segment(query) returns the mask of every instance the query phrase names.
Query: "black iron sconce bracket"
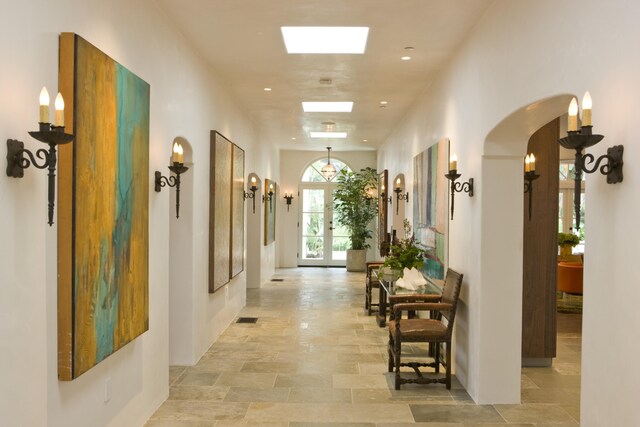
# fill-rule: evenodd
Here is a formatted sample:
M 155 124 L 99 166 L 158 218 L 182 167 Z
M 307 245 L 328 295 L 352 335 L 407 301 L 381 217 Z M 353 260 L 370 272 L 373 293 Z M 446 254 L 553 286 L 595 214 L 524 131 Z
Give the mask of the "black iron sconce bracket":
M 182 163 L 174 162 L 169 168 L 171 172 L 175 173 L 175 176 L 172 175 L 168 177 L 163 176 L 160 171 L 155 171 L 155 191 L 160 192 L 163 187 L 167 186 L 176 188 L 176 218 L 179 218 L 180 198 L 180 185 L 181 187 L 180 175 L 186 172 L 189 168 Z
M 28 132 L 33 138 L 48 145 L 50 149 L 41 148 L 35 151 L 35 155 L 29 150 L 24 148 L 24 142 L 11 139 L 7 140 L 7 167 L 6 172 L 8 177 L 22 178 L 24 175 L 24 169 L 33 166 L 38 169 L 48 169 L 48 224 L 53 226 L 53 215 L 55 203 L 55 174 L 57 162 L 56 150 L 56 146 L 68 143 L 74 139 L 73 135 L 64 133 L 64 126 L 53 126 L 50 124 L 41 122 L 39 125 L 39 131 L 34 131 Z M 42 159 L 42 164 L 37 161 Z
M 293 197 L 293 195 L 292 193 L 288 195 L 286 194 L 285 194 L 284 198 L 286 201 L 287 209 L 288 213 L 290 209 L 290 205 L 292 204 Z
M 393 190 L 396 194 L 396 202 L 397 200 L 396 207 L 396 215 L 400 214 L 399 213 L 399 205 L 401 200 L 405 200 L 408 204 L 409 200 L 409 193 L 407 192 L 403 194 L 401 194 L 402 191 L 400 187 L 397 187 Z
M 268 195 L 263 195 L 262 198 L 263 203 L 265 203 L 268 199 L 269 205 L 269 211 L 272 212 L 272 201 L 274 193 L 273 191 L 270 191 L 266 194 Z
M 254 185 L 249 188 L 250 192 L 244 192 L 244 200 L 248 199 L 248 198 L 252 199 L 253 203 L 253 212 L 255 215 L 255 193 L 257 192 L 258 188 L 256 185 Z
M 582 173 L 593 173 L 599 170 L 601 174 L 606 175 L 608 184 L 615 184 L 623 181 L 623 159 L 624 147 L 620 145 L 613 146 L 607 149 L 607 154 L 601 156 L 596 159 L 594 155 L 587 153 L 583 154 L 584 149 L 595 145 L 601 141 L 604 137 L 603 135 L 592 134 L 592 126 L 582 126 L 580 131 L 569 131 L 567 136 L 558 141 L 565 148 L 575 150 L 575 170 L 574 205 L 576 221 L 576 229 L 580 230 L 580 202 Z
M 532 214 L 532 209 L 533 181 L 539 178 L 541 176 L 534 171 L 525 172 L 524 178 L 526 182 L 524 184 L 524 193 L 529 195 L 529 199 L 528 214 L 529 220 L 531 220 Z
M 453 220 L 454 212 L 454 200 L 456 192 L 464 192 L 469 194 L 469 197 L 473 197 L 474 193 L 474 179 L 470 178 L 467 182 L 454 182 L 461 177 L 461 174 L 457 174 L 457 170 L 450 170 L 448 174 L 444 174 L 446 178 L 451 181 L 451 220 Z

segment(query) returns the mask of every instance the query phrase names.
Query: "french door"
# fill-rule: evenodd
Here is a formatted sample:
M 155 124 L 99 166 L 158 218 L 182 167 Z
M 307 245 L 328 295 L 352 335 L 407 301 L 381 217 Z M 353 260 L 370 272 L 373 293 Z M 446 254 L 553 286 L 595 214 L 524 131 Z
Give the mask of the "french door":
M 299 221 L 299 239 L 298 266 L 346 266 L 346 251 L 349 246 L 350 239 L 347 230 L 338 224 L 333 209 L 333 189 L 336 185 L 329 183 L 303 183 L 300 190 L 301 206 Z

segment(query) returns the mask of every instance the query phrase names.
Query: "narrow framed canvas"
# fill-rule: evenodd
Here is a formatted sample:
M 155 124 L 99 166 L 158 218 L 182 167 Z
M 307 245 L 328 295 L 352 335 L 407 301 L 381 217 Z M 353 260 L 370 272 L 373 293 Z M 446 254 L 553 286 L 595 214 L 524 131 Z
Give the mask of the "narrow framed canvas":
M 448 171 L 449 147 L 449 141 L 446 137 L 414 157 L 414 202 L 413 206 L 414 230 L 416 239 L 422 246 L 427 248 L 427 255 L 423 267 L 423 272 L 427 279 L 438 284 L 443 284 L 447 264 L 448 250 L 448 181 L 444 176 Z
M 276 215 L 276 200 L 278 199 L 277 194 L 277 183 L 274 181 L 269 179 L 265 179 L 265 185 L 264 192 L 266 199 L 264 205 L 264 216 L 265 220 L 264 235 L 264 245 L 267 246 L 275 241 Z M 272 193 L 271 197 L 269 194 L 270 190 Z
M 67 131 L 75 135 L 74 142 L 60 147 L 59 162 L 58 201 L 58 375 L 61 380 L 73 380 L 146 331 L 149 327 L 148 272 L 149 112 L 151 86 L 75 33 L 63 33 L 60 37 L 60 60 L 59 85 L 66 104 L 65 115 Z
M 378 174 L 378 185 L 377 183 L 379 197 L 378 210 L 378 244 L 380 255 L 384 257 L 387 253 L 390 241 L 388 234 L 388 196 L 389 198 L 388 189 L 388 170 L 386 169 Z
M 209 244 L 210 249 L 209 264 L 209 292 L 214 292 L 229 282 L 231 277 L 230 270 L 231 236 L 231 197 L 232 163 L 232 143 L 216 131 L 211 131 L 212 142 L 210 152 L 210 163 L 211 167 L 210 178 L 210 209 Z
M 233 147 L 233 173 L 232 194 L 231 237 L 231 269 L 230 274 L 232 278 L 238 275 L 244 268 L 244 202 L 244 190 L 245 186 L 244 177 L 244 173 L 245 169 L 244 164 L 245 157 L 244 152 L 241 148 L 234 144 Z

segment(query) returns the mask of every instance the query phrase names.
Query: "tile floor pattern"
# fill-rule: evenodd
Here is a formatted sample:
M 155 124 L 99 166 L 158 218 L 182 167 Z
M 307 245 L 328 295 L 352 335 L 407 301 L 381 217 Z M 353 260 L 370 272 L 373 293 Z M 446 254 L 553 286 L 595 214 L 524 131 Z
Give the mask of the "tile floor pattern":
M 482 427 L 508 425 L 512 427 L 577 426 L 579 418 L 581 315 L 559 315 L 558 355 L 553 368 L 524 368 L 522 372 L 522 405 L 476 405 L 457 380 L 449 392 L 443 385 L 404 385 L 400 391 L 393 390 L 392 375 L 387 373 L 386 329 L 377 327 L 374 318 L 364 314 L 364 274 L 348 273 L 343 269 L 299 268 L 278 270 L 276 276 L 285 280 L 270 283 L 258 290 L 247 290 L 247 305 L 239 315 L 259 318 L 256 324 L 231 324 L 194 367 L 170 367 L 170 396 L 147 423 L 148 427 L 220 427 L 243 426 L 268 427 Z

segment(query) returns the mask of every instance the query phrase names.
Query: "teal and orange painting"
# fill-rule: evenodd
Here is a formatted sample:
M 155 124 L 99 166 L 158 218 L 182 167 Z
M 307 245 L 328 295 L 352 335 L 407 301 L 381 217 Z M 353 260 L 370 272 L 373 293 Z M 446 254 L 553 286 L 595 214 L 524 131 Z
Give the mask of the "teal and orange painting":
M 61 65 L 61 71 L 73 69 L 73 123 L 75 138 L 73 146 L 70 186 L 60 185 L 60 193 L 71 191 L 71 211 L 70 230 L 61 222 L 59 231 L 67 239 L 70 231 L 72 252 L 70 270 L 72 309 L 69 325 L 71 359 L 64 365 L 71 371 L 71 379 L 79 376 L 134 339 L 148 329 L 148 199 L 149 177 L 149 116 L 150 88 L 147 83 L 79 36 L 65 33 L 61 39 L 61 52 L 65 43 L 73 43 L 73 67 Z M 64 178 L 61 163 L 61 183 Z

